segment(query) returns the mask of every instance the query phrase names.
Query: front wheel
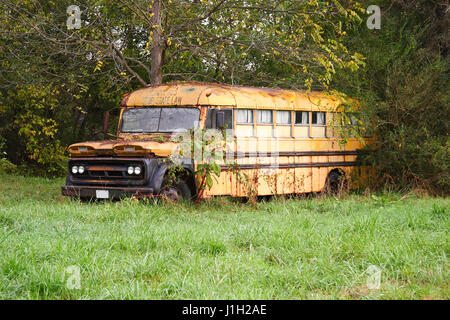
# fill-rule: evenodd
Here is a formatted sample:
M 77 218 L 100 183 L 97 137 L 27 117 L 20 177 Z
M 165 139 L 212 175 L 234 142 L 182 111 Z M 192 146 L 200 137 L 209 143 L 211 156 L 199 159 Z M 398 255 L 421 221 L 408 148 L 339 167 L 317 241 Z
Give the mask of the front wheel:
M 190 200 L 192 196 L 191 190 L 187 184 L 182 180 L 172 181 L 172 182 L 167 179 L 165 179 L 162 184 L 161 190 L 160 191 L 160 195 L 172 202 L 179 202 L 183 200 Z

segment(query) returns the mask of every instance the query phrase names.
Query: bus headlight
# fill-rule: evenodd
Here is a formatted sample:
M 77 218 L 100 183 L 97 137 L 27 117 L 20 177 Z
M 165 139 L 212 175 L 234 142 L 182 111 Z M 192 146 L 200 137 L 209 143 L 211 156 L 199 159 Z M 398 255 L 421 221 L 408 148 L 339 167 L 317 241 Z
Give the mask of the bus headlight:
M 71 170 L 71 171 L 73 174 L 77 174 L 78 172 L 78 166 L 73 166 Z
M 141 174 L 141 168 L 137 166 L 137 167 L 134 168 L 134 174 L 137 175 Z
M 79 174 L 83 174 L 85 170 L 84 166 L 79 166 L 78 168 L 78 172 Z
M 134 167 L 130 166 L 129 168 L 128 166 L 127 172 L 130 176 L 131 175 L 134 173 Z

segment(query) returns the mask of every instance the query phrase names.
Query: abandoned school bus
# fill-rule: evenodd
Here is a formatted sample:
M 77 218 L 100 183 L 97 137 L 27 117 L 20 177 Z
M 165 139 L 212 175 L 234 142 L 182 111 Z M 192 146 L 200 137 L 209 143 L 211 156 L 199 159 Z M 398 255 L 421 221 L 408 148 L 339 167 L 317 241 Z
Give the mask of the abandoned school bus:
M 207 197 L 218 195 L 229 195 L 239 197 L 253 195 L 291 194 L 322 191 L 326 188 L 334 191 L 341 182 L 347 181 L 352 170 L 356 165 L 357 150 L 363 146 L 359 139 L 349 137 L 344 144 L 340 143 L 336 125 L 342 100 L 322 92 L 307 92 L 268 88 L 249 87 L 193 82 L 165 84 L 143 88 L 127 94 L 122 102 L 117 135 L 117 139 L 77 143 L 69 147 L 70 158 L 66 183 L 62 188 L 62 194 L 71 197 L 112 199 L 127 196 L 146 196 L 161 195 L 176 201 L 182 198 Z M 170 163 L 169 158 L 179 146 L 179 140 L 170 138 L 174 133 L 194 129 L 226 129 L 226 155 L 219 163 L 221 171 L 211 187 L 199 192 L 202 177 L 195 174 L 199 164 L 193 156 L 183 158 L 180 163 L 184 169 L 175 179 L 167 179 Z

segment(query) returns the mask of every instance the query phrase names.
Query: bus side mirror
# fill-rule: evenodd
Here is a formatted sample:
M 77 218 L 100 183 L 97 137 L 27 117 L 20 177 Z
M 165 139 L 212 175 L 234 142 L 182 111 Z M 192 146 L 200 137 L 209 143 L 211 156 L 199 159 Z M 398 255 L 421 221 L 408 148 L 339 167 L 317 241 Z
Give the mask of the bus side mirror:
M 103 132 L 105 135 L 105 137 L 108 131 L 109 119 L 109 111 L 107 111 L 105 112 L 104 123 Z
M 223 129 L 225 126 L 225 113 L 222 111 L 217 111 L 216 118 L 216 128 L 219 129 Z

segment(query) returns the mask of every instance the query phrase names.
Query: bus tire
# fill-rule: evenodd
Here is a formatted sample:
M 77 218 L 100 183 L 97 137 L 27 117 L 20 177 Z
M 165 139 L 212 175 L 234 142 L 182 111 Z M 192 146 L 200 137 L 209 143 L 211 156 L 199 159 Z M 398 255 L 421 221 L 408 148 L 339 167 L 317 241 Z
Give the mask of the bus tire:
M 346 179 L 345 174 L 337 170 L 332 170 L 328 175 L 325 183 L 324 192 L 325 194 L 338 195 L 342 194 L 344 190 L 346 190 L 347 186 L 347 182 Z
M 192 197 L 192 193 L 189 187 L 185 181 L 181 180 L 177 180 L 170 183 L 168 179 L 164 179 L 162 185 L 160 192 L 160 195 L 166 199 L 172 202 L 179 202 L 183 200 L 190 200 Z

